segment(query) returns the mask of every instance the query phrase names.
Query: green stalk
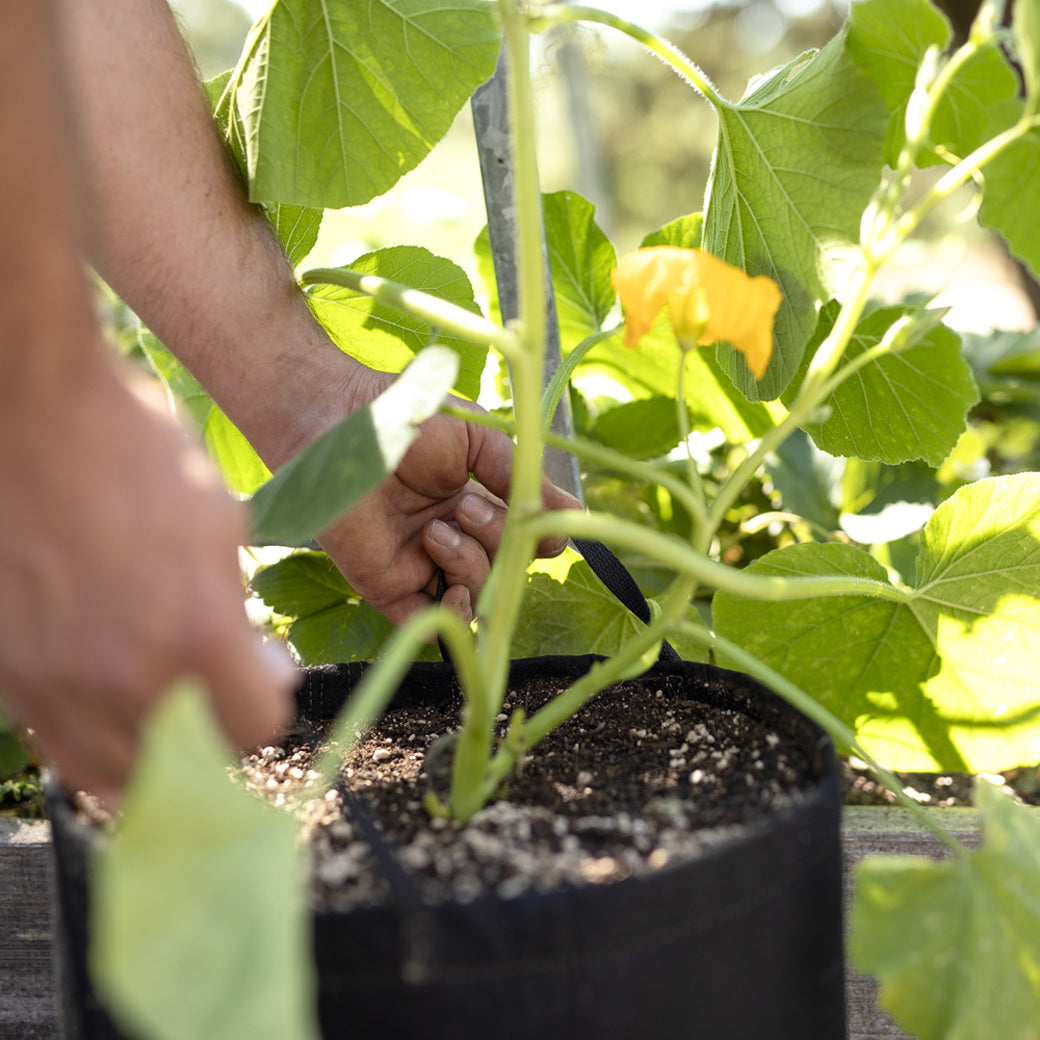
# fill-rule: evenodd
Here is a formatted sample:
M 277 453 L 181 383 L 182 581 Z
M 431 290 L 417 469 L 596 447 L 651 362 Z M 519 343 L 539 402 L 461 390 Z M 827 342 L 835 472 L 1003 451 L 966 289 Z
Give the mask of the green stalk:
M 531 520 L 526 525 L 536 538 L 563 531 L 570 535 L 603 540 L 623 548 L 640 552 L 679 574 L 694 578 L 698 583 L 748 598 L 768 602 L 792 601 L 819 597 L 862 596 L 898 603 L 907 603 L 916 598 L 916 591 L 870 579 L 841 575 L 785 578 L 773 575 L 762 575 L 723 564 L 694 549 L 682 539 L 618 517 L 574 511 L 549 512 Z
M 348 268 L 319 268 L 306 271 L 300 279 L 302 285 L 329 284 L 360 292 L 404 312 L 418 317 L 443 330 L 471 342 L 493 346 L 508 359 L 519 357 L 520 347 L 517 336 L 510 329 L 505 329 L 470 311 L 422 291 L 402 285 L 375 275 L 359 273 Z
M 660 645 L 667 632 L 676 628 L 685 617 L 687 607 L 696 583 L 688 579 L 679 579 L 670 591 L 658 617 L 633 637 L 613 656 L 594 664 L 587 673 L 547 703 L 521 726 L 520 739 L 506 743 L 491 762 L 488 772 L 488 794 L 492 794 L 512 772 L 519 757 L 575 714 L 595 695 L 612 684 L 641 674 L 653 664 L 660 652 Z
M 448 646 L 461 683 L 476 682 L 476 663 L 470 631 L 458 616 L 443 607 L 433 607 L 414 616 L 395 632 L 384 648 L 382 657 L 366 670 L 364 677 L 337 718 L 329 734 L 328 747 L 318 758 L 313 767 L 319 775 L 321 787 L 328 788 L 336 781 L 346 752 L 357 743 L 390 702 L 419 649 L 438 634 Z
M 693 524 L 693 535 L 692 540 L 694 548 L 705 552 L 709 548 L 714 532 L 708 529 L 701 519 L 707 516 L 708 508 L 704 487 L 692 453 L 689 441 L 691 434 L 691 430 L 685 392 L 686 363 L 690 348 L 685 346 L 680 342 L 680 357 L 677 376 L 676 405 L 677 423 L 681 442 L 685 449 L 687 481 L 698 506 L 697 511 L 692 514 Z
M 486 778 L 492 751 L 493 721 L 504 699 L 513 637 L 526 584 L 526 565 L 536 552 L 536 540 L 522 521 L 541 510 L 542 459 L 544 444 L 540 416 L 546 335 L 545 292 L 541 204 L 535 150 L 535 122 L 530 80 L 528 28 L 514 0 L 500 0 L 508 75 L 511 147 L 514 167 L 520 318 L 512 332 L 515 348 L 505 355 L 510 367 L 517 432 L 507 519 L 495 561 L 477 606 L 477 681 L 465 684 L 466 705 L 453 768 L 451 810 L 454 818 L 465 819 L 482 806 L 489 794 Z
M 642 45 L 665 62 L 716 108 L 731 107 L 729 102 L 720 95 L 714 85 L 703 71 L 675 46 L 635 24 L 613 14 L 591 7 L 561 3 L 557 3 L 539 9 L 530 18 L 531 31 L 540 32 L 559 24 L 578 21 L 584 21 L 606 25 L 623 33 Z

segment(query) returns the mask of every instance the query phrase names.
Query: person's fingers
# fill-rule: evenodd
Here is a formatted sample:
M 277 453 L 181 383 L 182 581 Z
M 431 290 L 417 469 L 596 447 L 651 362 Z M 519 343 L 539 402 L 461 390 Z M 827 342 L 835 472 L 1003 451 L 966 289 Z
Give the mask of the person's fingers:
M 423 527 L 423 544 L 433 563 L 444 572 L 445 580 L 449 590 L 455 586 L 463 586 L 469 590 L 471 600 L 475 601 L 490 572 L 490 561 L 487 549 L 480 540 L 443 521 L 433 520 Z
M 445 592 L 440 603 L 451 610 L 461 618 L 468 625 L 473 619 L 472 597 L 469 589 L 464 585 L 451 585 Z
M 243 617 L 217 645 L 212 645 L 200 663 L 200 679 L 207 684 L 209 696 L 219 724 L 227 739 L 235 749 L 251 748 L 271 739 L 281 732 L 291 719 L 293 694 L 301 678 L 284 649 L 277 643 L 262 643 Z
M 489 559 L 493 559 L 497 552 L 501 539 L 507 514 L 506 508 L 494 502 L 485 495 L 473 492 L 463 494 L 456 507 L 455 516 L 461 531 L 478 541 Z
M 543 478 L 542 491 L 543 506 L 546 511 L 565 510 L 579 510 L 583 508 L 579 500 L 555 485 L 547 478 Z M 563 552 L 567 545 L 569 538 L 565 535 L 544 537 L 539 543 L 537 553 L 538 557 L 554 557 Z

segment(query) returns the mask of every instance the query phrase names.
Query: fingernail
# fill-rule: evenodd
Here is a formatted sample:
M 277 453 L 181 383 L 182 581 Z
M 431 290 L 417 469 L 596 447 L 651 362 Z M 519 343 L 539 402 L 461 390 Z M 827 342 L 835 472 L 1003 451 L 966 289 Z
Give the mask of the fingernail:
M 471 494 L 463 497 L 459 507 L 461 513 L 471 522 L 478 525 L 487 524 L 494 516 L 494 510 L 491 504 L 480 495 Z
M 452 549 L 457 548 L 461 541 L 461 536 L 458 530 L 443 521 L 435 520 L 429 524 L 428 531 L 433 541 L 445 548 Z
M 571 493 L 555 485 L 556 490 L 569 501 L 561 508 L 583 509 L 584 507 L 581 501 Z
M 299 682 L 301 678 L 301 674 L 285 647 L 279 642 L 272 640 L 263 640 L 259 646 L 259 651 L 266 667 L 279 684 L 288 687 Z

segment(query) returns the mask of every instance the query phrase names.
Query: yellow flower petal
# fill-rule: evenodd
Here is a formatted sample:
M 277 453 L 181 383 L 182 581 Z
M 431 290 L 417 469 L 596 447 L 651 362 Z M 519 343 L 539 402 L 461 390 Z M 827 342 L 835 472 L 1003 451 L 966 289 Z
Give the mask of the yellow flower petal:
M 701 250 L 661 246 L 644 248 L 621 258 L 612 273 L 612 280 L 624 308 L 626 320 L 625 346 L 634 347 L 647 332 L 660 312 L 667 305 L 671 323 L 680 343 L 706 345 L 726 340 L 744 354 L 749 368 L 757 379 L 765 374 L 772 352 L 773 322 L 783 296 L 774 280 L 761 276 L 753 277 Z

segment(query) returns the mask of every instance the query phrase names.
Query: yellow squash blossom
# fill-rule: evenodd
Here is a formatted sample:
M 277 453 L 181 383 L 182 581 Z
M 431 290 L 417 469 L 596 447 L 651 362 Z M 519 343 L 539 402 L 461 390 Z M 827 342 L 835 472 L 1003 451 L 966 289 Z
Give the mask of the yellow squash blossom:
M 661 310 L 667 305 L 672 326 L 683 348 L 726 340 L 744 355 L 749 368 L 758 380 L 764 375 L 771 357 L 774 319 L 783 297 L 775 281 L 765 276 L 750 277 L 739 269 L 701 250 L 656 245 L 623 256 L 612 272 L 612 280 L 624 308 L 626 320 L 625 346 L 634 348 L 651 327 Z

